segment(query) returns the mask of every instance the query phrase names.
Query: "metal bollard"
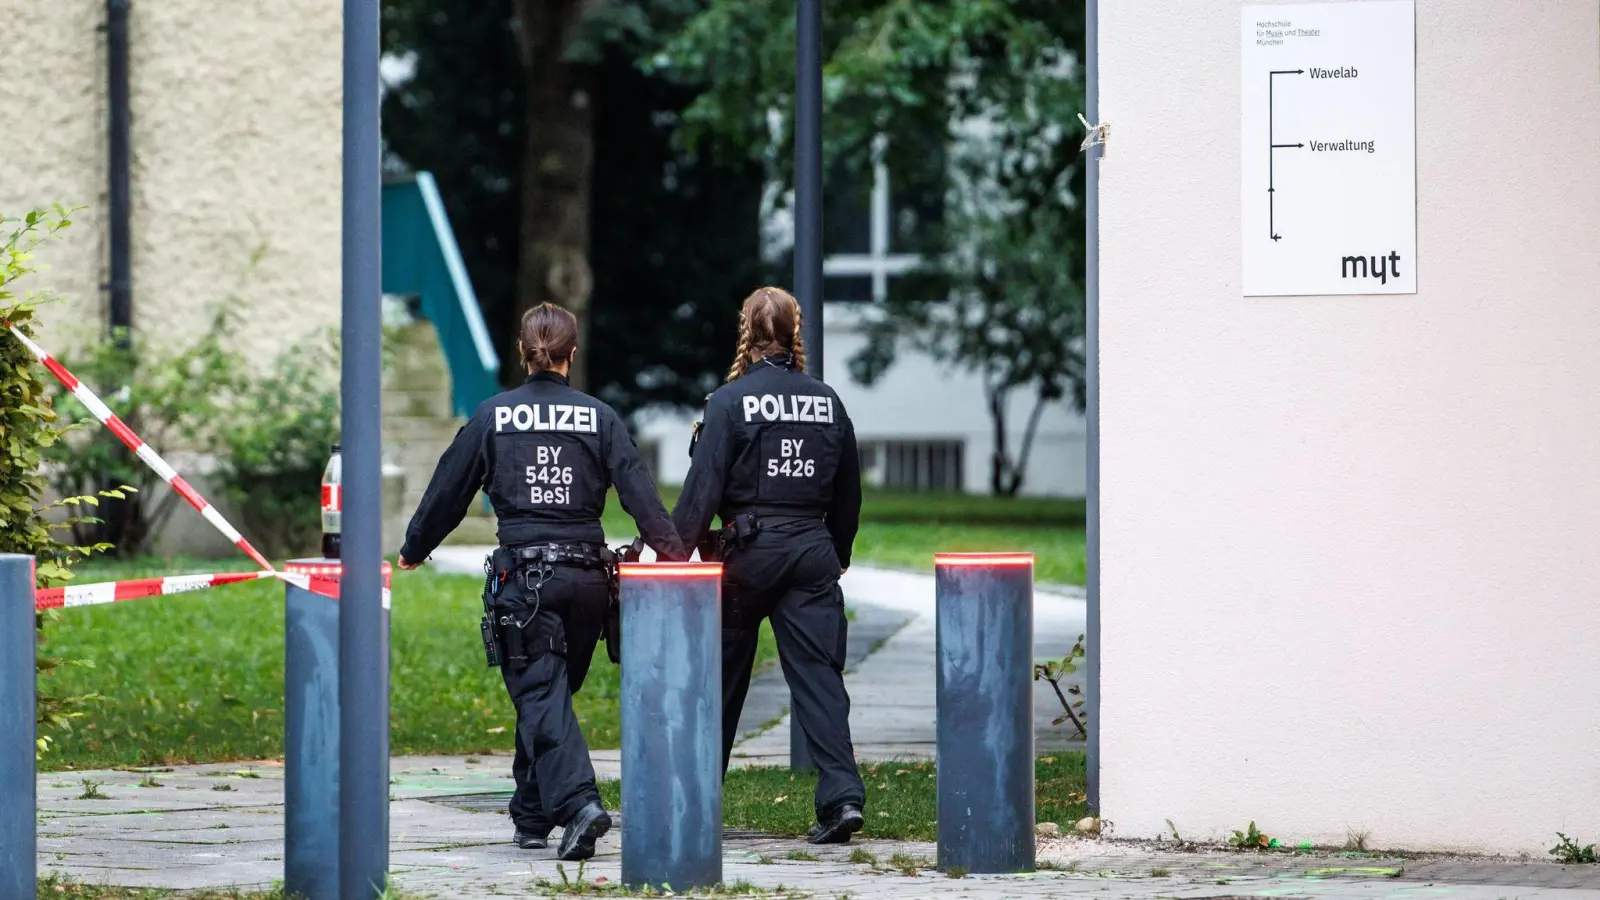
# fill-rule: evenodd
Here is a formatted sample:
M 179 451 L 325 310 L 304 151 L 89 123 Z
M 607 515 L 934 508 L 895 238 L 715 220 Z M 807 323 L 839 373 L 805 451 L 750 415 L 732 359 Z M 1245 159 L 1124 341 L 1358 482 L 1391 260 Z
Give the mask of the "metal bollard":
M 339 609 L 337 600 L 286 580 L 285 683 L 285 824 L 284 893 L 317 898 L 331 898 L 339 896 L 339 700 L 338 635 Z M 292 560 L 286 564 L 286 572 L 305 575 L 339 569 L 338 559 Z
M 959 868 L 975 874 L 1025 873 L 1035 870 L 1035 772 L 1033 712 L 1033 555 L 1029 553 L 961 554 L 936 554 L 937 730 L 937 864 L 942 871 Z
M 305 577 L 286 581 L 285 683 L 285 824 L 284 893 L 314 898 L 334 898 L 340 895 L 340 793 L 339 789 L 340 751 L 339 603 L 337 598 L 342 570 L 339 559 L 304 559 L 287 562 L 285 573 Z M 386 562 L 383 572 L 385 590 L 389 584 L 390 568 Z
M 621 565 L 622 658 L 621 685 L 622 756 L 622 883 L 633 888 L 670 886 L 673 891 L 711 887 L 722 881 L 722 782 L 721 565 L 717 563 L 631 563 Z
M 37 861 L 36 730 L 36 689 L 35 570 L 32 556 L 0 553 L 0 900 L 34 900 L 36 893 Z

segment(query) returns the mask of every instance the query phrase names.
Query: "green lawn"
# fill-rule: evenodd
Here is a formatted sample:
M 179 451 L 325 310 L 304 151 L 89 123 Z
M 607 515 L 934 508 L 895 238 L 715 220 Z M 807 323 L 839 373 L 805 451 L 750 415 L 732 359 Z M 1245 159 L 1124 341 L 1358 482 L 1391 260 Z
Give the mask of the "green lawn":
M 43 653 L 93 663 L 93 668 L 67 667 L 45 681 L 45 689 L 56 694 L 99 693 L 102 698 L 72 730 L 52 734 L 58 744 L 42 763 L 47 768 L 216 762 L 281 756 L 283 611 L 281 584 L 259 582 L 182 595 L 64 611 L 47 626 Z M 497 673 L 483 666 L 478 634 L 481 579 L 424 571 L 395 574 L 392 628 L 392 747 L 396 753 L 467 753 L 511 750 L 513 714 Z M 872 491 L 867 496 L 855 555 L 859 562 L 929 571 L 936 550 L 1032 550 L 1038 557 L 1037 578 L 1044 583 L 1082 583 L 1084 565 L 1082 501 L 1032 498 L 1013 499 Z M 593 747 L 618 746 L 617 673 L 601 648 L 575 706 Z M 154 575 L 250 568 L 247 563 L 180 559 L 88 564 L 79 570 L 79 583 Z M 613 497 L 605 515 L 608 534 L 632 535 L 634 528 Z M 769 629 L 764 629 L 759 660 L 766 665 L 776 656 Z M 664 492 L 669 507 L 676 498 L 675 488 Z
M 813 794 L 816 782 L 815 775 L 797 775 L 782 767 L 756 767 L 730 770 L 724 786 L 724 824 L 729 828 L 752 830 L 780 836 L 803 836 L 815 821 Z M 860 772 L 867 789 L 866 826 L 858 837 L 934 841 L 936 836 L 936 769 L 932 763 L 889 763 L 861 765 Z M 1039 758 L 1036 767 L 1036 822 L 1074 823 L 1086 815 L 1084 754 L 1074 752 Z M 612 810 L 620 807 L 620 781 L 609 781 L 599 784 L 603 799 Z
M 861 527 L 853 556 L 859 562 L 930 572 L 935 551 L 1033 551 L 1036 555 L 1036 579 L 1041 583 L 1082 585 L 1085 575 L 1085 511 L 1082 499 L 1044 498 L 1001 498 L 940 493 L 921 493 L 869 490 L 864 498 Z M 637 530 L 613 495 L 607 505 L 604 523 L 608 535 L 633 535 Z M 664 486 L 661 495 L 670 510 L 680 491 L 674 486 Z
M 44 689 L 59 695 L 101 694 L 72 730 L 53 733 L 58 746 L 41 761 L 45 769 L 196 763 L 280 757 L 283 701 L 283 585 L 266 580 L 193 593 L 62 611 L 46 626 L 42 654 L 92 662 L 93 668 L 66 667 L 44 681 Z M 398 754 L 511 752 L 514 715 L 497 671 L 484 667 L 479 632 L 481 577 L 438 575 L 425 570 L 395 574 L 392 611 L 392 750 Z M 610 663 L 601 644 L 575 707 L 592 747 L 617 748 L 619 670 Z M 181 559 L 86 565 L 79 570 L 79 583 L 162 574 L 239 569 L 235 564 Z M 776 659 L 770 631 L 764 631 L 758 665 Z

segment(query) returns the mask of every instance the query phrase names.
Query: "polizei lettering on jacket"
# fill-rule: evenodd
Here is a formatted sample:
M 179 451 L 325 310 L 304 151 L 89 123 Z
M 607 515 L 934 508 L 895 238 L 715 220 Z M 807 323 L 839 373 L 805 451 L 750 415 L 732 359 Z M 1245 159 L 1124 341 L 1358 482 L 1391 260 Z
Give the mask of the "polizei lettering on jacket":
M 563 404 L 519 404 L 515 406 L 496 406 L 494 413 L 495 432 L 499 433 L 509 428 L 517 431 L 598 433 L 598 417 L 596 408 Z
M 809 422 L 830 424 L 834 422 L 832 398 L 823 396 L 801 395 L 766 395 L 747 395 L 742 398 L 744 419 L 747 423 L 757 421 Z

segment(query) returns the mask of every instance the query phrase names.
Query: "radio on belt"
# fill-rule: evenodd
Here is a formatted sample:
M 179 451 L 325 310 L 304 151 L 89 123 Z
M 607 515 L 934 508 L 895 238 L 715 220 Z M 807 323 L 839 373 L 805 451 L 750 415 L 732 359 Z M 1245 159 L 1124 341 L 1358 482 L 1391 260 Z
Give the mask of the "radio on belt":
M 342 478 L 341 445 L 335 442 L 331 449 L 331 455 L 322 477 L 321 486 L 321 519 L 322 527 L 321 550 L 324 559 L 340 559 L 342 495 Z

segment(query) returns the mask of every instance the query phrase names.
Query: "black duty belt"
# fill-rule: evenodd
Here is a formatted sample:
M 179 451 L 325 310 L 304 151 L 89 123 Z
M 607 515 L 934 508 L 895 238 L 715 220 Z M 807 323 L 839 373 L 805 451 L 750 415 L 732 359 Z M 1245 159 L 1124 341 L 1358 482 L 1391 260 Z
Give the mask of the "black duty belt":
M 609 569 L 616 564 L 616 554 L 606 546 L 580 542 L 546 542 L 499 549 L 505 556 L 507 568 L 543 565 L 601 569 Z
M 720 529 L 709 533 L 699 547 L 702 559 L 724 560 L 730 552 L 743 546 L 761 531 L 798 523 L 823 522 L 823 517 L 819 514 L 777 513 L 765 513 L 749 511 L 734 516 Z

